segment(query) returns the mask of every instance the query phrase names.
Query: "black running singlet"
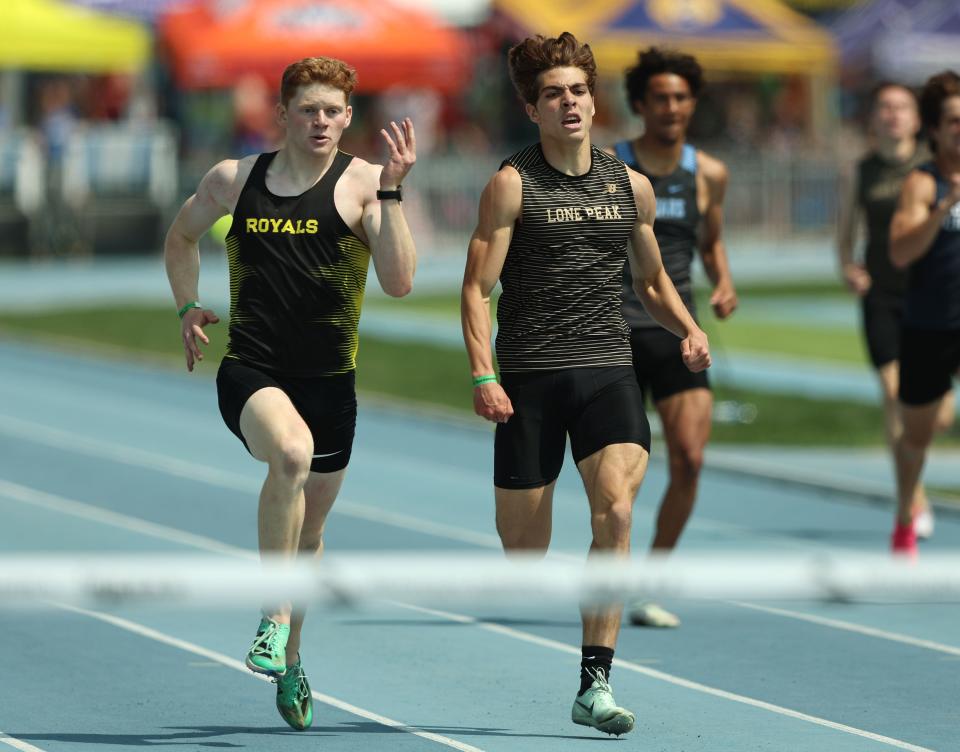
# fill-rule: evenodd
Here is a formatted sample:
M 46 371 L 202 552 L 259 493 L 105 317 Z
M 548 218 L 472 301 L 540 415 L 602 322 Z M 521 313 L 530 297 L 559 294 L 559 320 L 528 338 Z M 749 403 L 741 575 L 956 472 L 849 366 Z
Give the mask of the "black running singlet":
M 355 369 L 359 320 L 370 255 L 368 247 L 354 235 L 335 209 L 333 188 L 354 157 L 341 151 L 317 184 L 298 196 L 276 196 L 268 190 L 264 176 L 277 152 L 259 155 L 241 192 L 225 242 L 230 272 L 231 308 L 227 356 L 273 371 L 294 376 L 318 376 L 344 373 Z
M 889 254 L 889 229 L 903 182 L 911 171 L 930 158 L 926 148 L 918 147 L 912 156 L 904 162 L 889 161 L 875 151 L 868 154 L 857 164 L 857 202 L 864 210 L 867 232 L 865 266 L 872 280 L 872 290 L 902 295 L 906 289 L 908 281 L 908 273 L 893 266 Z
M 522 179 L 522 215 L 515 228 L 500 278 L 502 293 L 498 305 L 497 359 L 502 372 L 628 365 L 632 364 L 629 336 L 620 305 L 620 276 L 626 259 L 627 245 L 638 216 L 628 173 L 620 161 L 593 146 L 591 169 L 582 176 L 568 176 L 548 165 L 539 143 L 510 156 L 503 164 L 516 168 Z
M 614 145 L 616 154 L 626 165 L 643 174 L 650 180 L 656 199 L 656 217 L 653 229 L 660 249 L 664 267 L 689 311 L 696 319 L 696 314 L 691 281 L 691 267 L 698 241 L 700 217 L 696 179 L 697 163 L 696 148 L 684 143 L 679 164 L 673 172 L 664 176 L 652 175 L 638 163 L 630 141 L 622 141 Z M 661 326 L 646 310 L 634 292 L 629 266 L 625 266 L 623 273 L 623 304 L 625 317 L 631 328 L 652 328 Z
M 957 202 L 942 222 L 941 227 L 927 253 L 909 267 L 909 286 L 907 291 L 904 321 L 911 328 L 939 331 L 960 329 L 960 202 Z M 917 169 L 930 174 L 936 181 L 936 203 L 944 199 L 951 187 L 941 174 L 935 163 L 930 161 Z

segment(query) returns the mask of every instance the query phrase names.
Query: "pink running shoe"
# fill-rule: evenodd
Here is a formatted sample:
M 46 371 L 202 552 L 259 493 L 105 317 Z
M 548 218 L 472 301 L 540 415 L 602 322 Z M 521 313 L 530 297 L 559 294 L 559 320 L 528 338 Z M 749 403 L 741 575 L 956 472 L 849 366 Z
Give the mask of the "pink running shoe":
M 892 551 L 895 556 L 902 556 L 912 559 L 916 559 L 918 554 L 917 539 L 913 524 L 904 525 L 897 522 L 893 531 L 891 542 L 892 546 Z

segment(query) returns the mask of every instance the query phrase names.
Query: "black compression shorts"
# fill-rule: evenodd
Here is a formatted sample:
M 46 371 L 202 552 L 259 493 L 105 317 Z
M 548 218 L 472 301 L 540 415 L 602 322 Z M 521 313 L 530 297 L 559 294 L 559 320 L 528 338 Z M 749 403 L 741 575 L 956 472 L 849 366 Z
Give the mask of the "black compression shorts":
M 900 359 L 900 340 L 904 309 L 904 297 L 900 295 L 871 288 L 861 301 L 861 308 L 864 334 L 871 362 L 877 370 L 886 364 Z
M 709 389 L 709 379 L 705 370 L 697 373 L 691 372 L 683 362 L 680 346 L 681 340 L 671 332 L 660 327 L 634 328 L 631 332 L 631 345 L 635 375 L 644 397 L 650 394 L 654 403 L 678 393 L 694 389 L 703 388 Z
M 902 403 L 913 406 L 927 405 L 945 395 L 952 387 L 952 380 L 960 367 L 960 330 L 935 331 L 904 328 L 901 339 L 899 398 Z
M 248 399 L 257 391 L 266 387 L 275 387 L 284 392 L 311 431 L 314 442 L 314 457 L 311 464 L 311 472 L 326 473 L 335 472 L 346 467 L 350 459 L 355 431 L 357 407 L 355 391 L 355 372 L 319 377 L 292 377 L 268 372 L 231 358 L 223 358 L 216 379 L 220 411 L 226 425 L 249 449 L 240 429 L 240 415 Z
M 602 368 L 576 368 L 557 370 L 502 373 L 502 384 L 513 405 L 514 415 L 505 423 L 497 425 L 495 443 L 494 482 L 497 487 L 511 489 L 537 488 L 548 484 L 557 478 L 563 463 L 567 433 L 570 437 L 573 457 L 577 463 L 606 446 L 619 443 L 635 443 L 650 451 L 650 429 L 643 407 L 641 394 L 632 370 L 628 365 Z

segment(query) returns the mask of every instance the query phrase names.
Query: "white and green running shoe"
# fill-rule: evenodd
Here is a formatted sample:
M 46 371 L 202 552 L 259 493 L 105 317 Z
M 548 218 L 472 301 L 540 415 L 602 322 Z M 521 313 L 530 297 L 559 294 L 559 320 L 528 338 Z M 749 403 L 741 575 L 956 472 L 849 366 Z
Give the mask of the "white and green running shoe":
M 313 707 L 311 690 L 299 658 L 296 663 L 288 667 L 285 673 L 276 679 L 277 686 L 276 705 L 281 716 L 294 730 L 303 731 L 311 726 L 313 718 Z
M 605 733 L 619 736 L 632 730 L 636 721 L 633 713 L 616 705 L 611 688 L 602 670 L 598 669 L 589 673 L 594 679 L 590 688 L 576 698 L 573 705 L 571 716 L 574 723 L 595 728 Z
M 246 657 L 246 664 L 252 671 L 276 677 L 282 676 L 286 672 L 285 652 L 290 629 L 288 624 L 282 624 L 265 617 L 261 621 L 256 637 L 251 648 Z
M 680 618 L 653 602 L 640 602 L 628 607 L 628 617 L 631 625 L 660 628 L 677 628 L 680 624 Z

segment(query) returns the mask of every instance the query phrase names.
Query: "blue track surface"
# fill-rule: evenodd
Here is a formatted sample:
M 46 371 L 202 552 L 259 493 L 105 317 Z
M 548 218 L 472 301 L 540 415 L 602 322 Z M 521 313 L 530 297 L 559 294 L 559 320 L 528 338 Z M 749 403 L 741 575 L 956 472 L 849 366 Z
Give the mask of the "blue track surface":
M 946 605 L 673 602 L 685 623 L 676 631 L 623 630 L 612 679 L 618 701 L 637 712 L 637 729 L 618 741 L 570 724 L 569 709 L 577 683 L 580 629 L 575 608 L 462 609 L 453 613 L 394 603 L 312 615 L 305 630 L 303 659 L 317 697 L 315 727 L 303 735 L 288 730 L 273 708 L 273 687 L 257 680 L 240 664 L 257 622 L 256 609 L 188 613 L 129 606 L 106 612 L 0 610 L 7 660 L 0 687 L 0 750 L 133 750 L 145 747 L 351 750 L 591 750 L 597 742 L 644 750 L 787 750 L 960 749 L 956 731 L 957 607 Z M 0 551 L 197 552 L 247 556 L 255 549 L 256 496 L 263 471 L 220 422 L 212 380 L 98 361 L 0 342 Z M 493 438 L 483 425 L 467 428 L 362 403 L 352 470 L 329 523 L 328 550 L 474 550 L 496 547 L 490 481 Z M 820 491 L 707 470 L 699 508 L 684 539 L 685 550 L 745 551 L 884 550 L 891 512 Z M 569 463 L 557 486 L 554 549 L 580 556 L 588 545 L 586 506 L 578 478 Z M 655 460 L 638 500 L 634 542 L 639 550 L 648 542 L 653 509 L 664 484 L 663 464 Z M 960 519 L 943 514 L 927 550 L 957 550 Z

